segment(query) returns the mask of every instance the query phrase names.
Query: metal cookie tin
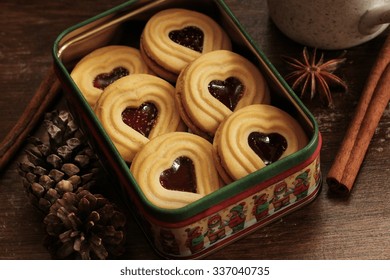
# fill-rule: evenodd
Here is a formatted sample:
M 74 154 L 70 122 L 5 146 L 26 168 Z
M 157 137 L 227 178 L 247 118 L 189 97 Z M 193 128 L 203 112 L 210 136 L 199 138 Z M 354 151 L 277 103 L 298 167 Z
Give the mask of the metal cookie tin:
M 193 0 L 189 1 L 167 0 L 152 1 L 148 0 L 140 0 L 127 2 L 66 30 L 55 41 L 53 52 L 56 71 L 62 83 L 66 97 L 75 116 L 110 173 L 118 182 L 117 187 L 131 211 L 136 217 L 140 225 L 154 248 L 164 257 L 177 259 L 200 258 L 291 212 L 313 200 L 319 191 L 321 185 L 320 158 L 321 138 L 315 119 L 291 90 L 274 67 L 245 31 L 223 0 Z M 209 15 L 219 23 L 229 35 L 233 43 L 233 50 L 251 60 L 266 77 L 272 93 L 272 104 L 281 108 L 297 119 L 309 137 L 309 143 L 301 150 L 218 190 L 180 209 L 161 209 L 151 204 L 146 198 L 130 172 L 128 166 L 121 157 L 88 104 L 70 76 L 70 72 L 74 66 L 83 56 L 100 47 L 112 44 L 121 44 L 139 47 L 139 38 L 146 21 L 157 11 L 173 7 L 178 7 L 196 10 Z

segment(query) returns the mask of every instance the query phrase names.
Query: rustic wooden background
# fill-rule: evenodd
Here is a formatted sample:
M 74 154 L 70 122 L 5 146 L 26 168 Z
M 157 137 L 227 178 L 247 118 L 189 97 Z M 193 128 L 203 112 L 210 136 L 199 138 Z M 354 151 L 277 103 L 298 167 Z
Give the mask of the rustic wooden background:
M 390 259 L 390 191 L 389 187 L 390 171 L 390 109 L 388 106 L 374 136 L 352 193 L 347 198 L 329 193 L 327 185 L 323 185 L 321 193 L 313 203 L 263 228 L 209 256 L 208 259 Z M 51 49 L 53 42 L 60 32 L 70 26 L 124 2 L 120 0 L 100 1 L 85 0 L 81 1 L 64 0 L 60 1 L 32 0 L 2 0 L 0 4 L 0 140 L 4 137 L 20 116 L 51 64 Z M 15 164 L 20 158 L 20 152 L 6 169 L 0 172 L 0 259 L 49 259 L 50 256 L 42 244 L 44 233 L 41 216 L 27 201 Z M 346 93 L 334 92 L 335 108 L 329 109 L 316 102 L 305 101 L 307 105 L 318 121 L 323 138 L 323 146 L 321 155 L 322 171 L 326 176 L 353 113 L 369 71 L 386 36 L 386 32 L 377 38 L 363 45 L 349 49 L 346 56 L 348 60 L 337 73 L 348 83 L 349 89 Z M 226 0 L 240 21 L 271 61 L 284 76 L 288 71 L 281 57 L 283 55 L 299 57 L 303 47 L 291 41 L 279 32 L 269 19 L 265 0 Z M 141 231 L 129 216 L 128 231 L 127 252 L 124 257 L 128 259 L 154 259 L 159 257 L 148 244 Z M 326 52 L 327 57 L 336 57 L 340 52 Z

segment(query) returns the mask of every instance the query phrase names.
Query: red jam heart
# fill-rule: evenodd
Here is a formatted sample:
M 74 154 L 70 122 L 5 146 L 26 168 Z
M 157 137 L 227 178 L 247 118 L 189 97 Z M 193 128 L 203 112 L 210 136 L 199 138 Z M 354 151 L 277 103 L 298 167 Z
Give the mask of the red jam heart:
M 286 139 L 282 135 L 275 133 L 266 134 L 258 132 L 251 132 L 248 138 L 248 144 L 252 149 L 263 161 L 267 165 L 268 165 L 278 160 L 287 148 L 288 144 Z
M 96 88 L 103 90 L 115 81 L 122 77 L 129 75 L 129 71 L 125 68 L 123 67 L 118 67 L 113 69 L 110 73 L 104 73 L 97 75 L 93 81 L 93 86 Z
M 237 104 L 241 98 L 243 94 L 245 87 L 240 80 L 234 77 L 228 77 L 225 81 L 217 80 L 213 80 L 208 84 L 208 89 L 211 95 L 220 101 L 232 111 L 234 110 Z
M 183 46 L 191 49 L 198 52 L 202 53 L 203 49 L 203 45 L 204 37 L 203 31 L 199 28 L 194 26 L 189 26 L 179 30 L 174 30 L 169 32 L 169 38 L 174 42 Z
M 180 191 L 196 193 L 197 187 L 196 189 L 196 184 L 195 169 L 192 160 L 184 156 L 182 156 L 175 159 L 172 164 L 171 168 L 164 170 L 160 175 L 160 182 L 163 187 L 169 190 L 173 190 Z
M 158 111 L 155 105 L 151 103 L 146 102 L 146 103 L 141 104 L 141 106 L 137 108 L 133 108 L 127 107 L 122 113 L 122 118 L 123 122 L 135 130 L 143 135 L 143 136 L 148 137 L 151 130 L 154 126 L 158 115 Z

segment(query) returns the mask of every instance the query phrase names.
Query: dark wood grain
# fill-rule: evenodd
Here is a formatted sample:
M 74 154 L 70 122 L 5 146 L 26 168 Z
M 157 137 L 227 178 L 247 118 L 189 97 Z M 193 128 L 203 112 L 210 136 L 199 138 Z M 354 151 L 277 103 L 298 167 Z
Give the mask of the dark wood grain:
M 390 171 L 390 110 L 388 106 L 373 138 L 353 190 L 349 197 L 341 197 L 329 193 L 326 183 L 317 199 L 307 206 L 263 228 L 207 257 L 211 259 L 390 259 L 390 191 L 389 187 Z M 60 32 L 72 25 L 123 2 L 119 0 L 103 1 L 86 1 L 3 0 L 0 5 L 0 89 L 0 139 L 4 138 L 7 132 L 16 122 L 51 65 L 51 49 L 53 42 Z M 41 215 L 28 203 L 15 164 L 20 158 L 20 152 L 5 170 L 0 172 L 0 259 L 49 259 L 50 256 L 42 244 L 44 233 Z M 388 31 L 368 43 L 347 50 L 347 61 L 337 73 L 347 82 L 349 89 L 346 93 L 334 92 L 335 109 L 329 109 L 314 101 L 304 101 L 318 121 L 323 138 L 323 146 L 321 154 L 322 172 L 326 174 L 341 142 L 371 67 L 386 37 Z M 266 0 L 254 1 L 226 0 L 228 4 L 246 29 L 275 66 L 283 75 L 287 73 L 287 68 L 280 56 L 285 55 L 299 57 L 303 47 L 291 41 L 279 32 L 267 16 Z M 155 259 L 159 257 L 150 246 L 134 221 L 129 216 L 126 259 Z M 337 56 L 339 52 L 325 52 L 328 57 Z

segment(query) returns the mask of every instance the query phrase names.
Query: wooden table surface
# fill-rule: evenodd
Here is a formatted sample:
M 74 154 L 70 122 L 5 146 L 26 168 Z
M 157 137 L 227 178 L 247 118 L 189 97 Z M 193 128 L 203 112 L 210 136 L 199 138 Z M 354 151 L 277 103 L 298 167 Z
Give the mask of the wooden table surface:
M 353 190 L 347 198 L 330 193 L 325 182 L 321 192 L 315 201 L 303 208 L 255 232 L 207 257 L 211 259 L 390 259 L 390 185 L 390 109 L 388 106 L 373 138 Z M 123 2 L 119 0 L 101 1 L 84 0 L 80 1 L 67 0 L 57 1 L 35 0 L 2 0 L 0 4 L 0 139 L 4 138 L 7 132 L 16 122 L 52 63 L 51 50 L 53 42 L 60 32 L 70 26 Z M 16 166 L 20 152 L 0 174 L 0 259 L 49 259 L 50 255 L 42 244 L 45 233 L 42 225 L 42 217 L 27 201 Z M 317 119 L 323 138 L 323 146 L 321 154 L 321 168 L 325 177 L 334 158 L 354 110 L 371 67 L 386 36 L 386 32 L 373 40 L 360 46 L 346 50 L 347 62 L 339 69 L 338 74 L 347 82 L 349 89 L 346 93 L 334 92 L 335 108 L 330 109 L 316 102 L 304 101 Z M 246 29 L 270 60 L 283 75 L 287 73 L 287 67 L 280 57 L 284 55 L 298 57 L 304 47 L 291 41 L 279 32 L 269 19 L 265 0 L 226 0 L 228 4 Z M 124 259 L 155 259 L 159 257 L 150 246 L 134 221 L 129 216 L 127 250 Z M 335 56 L 340 52 L 329 52 L 325 54 L 330 57 Z

